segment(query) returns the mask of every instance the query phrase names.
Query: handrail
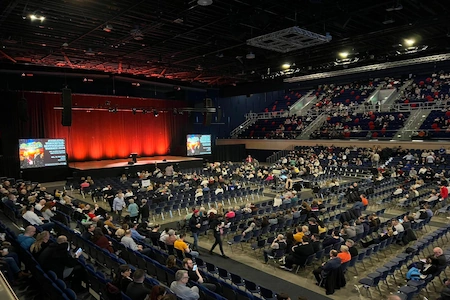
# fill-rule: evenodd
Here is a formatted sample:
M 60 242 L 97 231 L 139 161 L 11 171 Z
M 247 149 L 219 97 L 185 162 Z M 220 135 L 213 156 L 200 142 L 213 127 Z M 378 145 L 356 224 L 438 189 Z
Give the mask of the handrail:
M 9 300 L 19 300 L 14 291 L 4 276 L 2 271 L 0 271 L 0 286 L 3 288 L 0 288 L 0 299 Z

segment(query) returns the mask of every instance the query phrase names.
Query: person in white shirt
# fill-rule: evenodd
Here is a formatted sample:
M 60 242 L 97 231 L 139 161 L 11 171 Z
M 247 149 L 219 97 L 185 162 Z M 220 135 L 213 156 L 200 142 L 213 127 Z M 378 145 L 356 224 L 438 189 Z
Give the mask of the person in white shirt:
M 44 206 L 45 206 L 46 202 L 46 200 L 41 200 L 35 205 L 35 209 L 38 211 L 41 211 Z
M 276 195 L 275 199 L 274 197 L 273 207 L 277 207 L 281 205 L 282 205 L 282 200 L 281 195 Z
M 393 221 L 392 219 L 392 223 L 394 230 L 398 233 L 405 231 L 404 230 L 404 228 L 402 224 L 396 219 L 394 219 Z
M 43 222 L 44 218 L 43 217 L 39 217 L 34 211 L 34 207 L 30 205 L 31 206 L 27 206 L 27 210 L 25 214 L 24 213 L 22 217 L 33 226 L 39 226 L 44 230 L 51 231 L 55 225 L 51 222 L 45 223 Z
M 217 195 L 221 193 L 222 195 L 224 192 L 224 191 L 222 187 L 223 186 L 218 186 L 215 191 L 215 195 Z

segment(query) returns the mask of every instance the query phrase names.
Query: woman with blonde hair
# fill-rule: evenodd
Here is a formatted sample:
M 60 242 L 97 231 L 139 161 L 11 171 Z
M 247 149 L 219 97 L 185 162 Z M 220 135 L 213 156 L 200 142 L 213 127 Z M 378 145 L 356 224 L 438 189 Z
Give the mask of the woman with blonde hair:
M 30 251 L 36 260 L 43 251 L 50 243 L 49 241 L 50 235 L 49 231 L 43 231 L 39 233 L 38 233 L 36 237 L 36 241 L 31 245 L 30 250 Z
M 222 203 L 218 203 L 217 206 L 217 214 L 222 215 L 224 215 L 224 208 Z
M 42 209 L 41 208 L 41 213 L 44 219 L 48 221 L 50 221 L 51 218 L 55 216 L 56 215 L 52 212 L 53 202 L 49 202 L 51 201 L 47 202 L 46 203 Z

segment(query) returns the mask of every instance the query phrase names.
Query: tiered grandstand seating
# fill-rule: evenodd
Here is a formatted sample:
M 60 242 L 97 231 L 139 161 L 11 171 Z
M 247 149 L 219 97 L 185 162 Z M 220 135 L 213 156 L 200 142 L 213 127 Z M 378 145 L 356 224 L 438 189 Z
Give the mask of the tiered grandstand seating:
M 370 112 L 368 113 L 335 117 L 329 117 L 322 127 L 311 135 L 311 138 L 317 138 L 326 139 L 331 138 L 335 139 L 348 138 L 392 138 L 397 131 L 403 126 L 405 120 L 409 117 L 409 113 L 388 113 Z
M 421 138 L 442 139 L 446 139 L 450 138 L 450 111 L 433 110 L 427 117 L 416 134 L 413 135 L 413 138 Z
M 413 107 L 419 103 L 426 103 L 434 105 L 449 99 L 450 79 L 446 74 L 433 74 L 430 76 L 422 76 L 415 78 L 414 82 L 411 86 L 407 88 L 405 95 L 400 99 L 400 103 L 404 103 L 406 104 L 411 103 Z
M 264 112 L 287 111 L 288 110 L 291 105 L 292 105 L 307 93 L 307 91 L 299 90 L 301 91 L 296 91 L 292 90 L 287 92 L 286 93 L 283 99 L 279 99 L 275 101 L 269 105 L 264 109 Z
M 323 112 L 323 111 L 327 112 L 341 109 L 342 110 L 354 109 L 360 104 L 364 102 L 366 98 L 375 88 L 372 82 L 369 82 L 368 85 L 353 84 L 349 84 L 341 86 L 337 86 L 333 85 L 323 87 L 318 89 L 317 92 L 324 93 L 324 97 L 316 105 L 315 110 Z
M 301 131 L 305 128 L 311 123 L 312 119 L 309 117 L 299 117 L 296 116 L 292 117 L 284 118 L 264 119 L 260 119 L 254 124 L 248 128 L 242 133 L 240 134 L 240 138 L 274 138 L 278 139 L 289 138 L 294 138 L 301 133 Z M 286 119 L 295 120 L 295 124 L 286 124 Z

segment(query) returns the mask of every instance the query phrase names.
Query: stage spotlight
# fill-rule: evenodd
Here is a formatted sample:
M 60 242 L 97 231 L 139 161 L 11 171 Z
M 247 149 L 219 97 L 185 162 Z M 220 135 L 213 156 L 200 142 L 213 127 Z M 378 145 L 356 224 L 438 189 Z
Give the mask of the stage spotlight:
M 117 107 L 116 109 L 115 107 L 112 112 L 115 113 L 119 112 L 118 111 Z
M 153 113 L 154 117 L 158 117 L 159 113 L 157 110 L 153 110 Z
M 114 109 L 113 108 L 109 108 L 108 111 L 108 112 L 113 113 L 114 111 Z
M 132 110 L 133 115 L 136 115 L 137 110 L 138 109 L 134 108 Z
M 349 54 L 348 52 L 340 52 L 339 55 L 340 57 L 345 59 L 346 58 L 350 55 Z
M 406 45 L 406 46 L 410 47 L 414 45 L 415 41 L 414 39 L 405 39 L 404 41 Z

